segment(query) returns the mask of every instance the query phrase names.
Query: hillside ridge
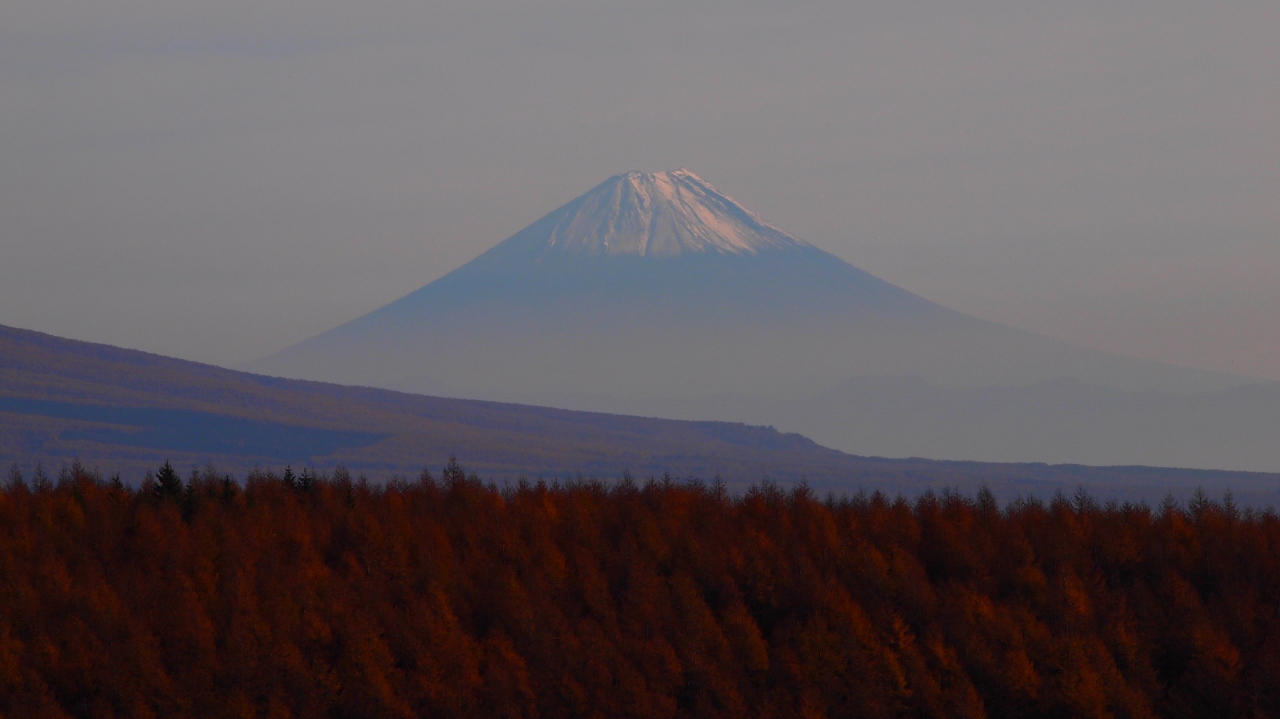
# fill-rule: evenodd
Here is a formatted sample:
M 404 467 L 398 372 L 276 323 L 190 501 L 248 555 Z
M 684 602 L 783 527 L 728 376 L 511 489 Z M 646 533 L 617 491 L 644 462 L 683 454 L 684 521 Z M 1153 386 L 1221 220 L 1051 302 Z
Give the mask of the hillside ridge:
M 909 494 L 949 487 L 972 492 L 984 484 L 1004 498 L 1033 493 L 1043 497 L 1082 486 L 1101 496 L 1157 502 L 1169 493 L 1186 498 L 1200 485 L 1215 492 L 1229 486 L 1243 505 L 1280 505 L 1280 475 L 1208 470 L 942 461 L 854 456 L 821 446 L 804 436 L 759 425 L 712 421 L 684 421 L 408 394 L 380 389 L 265 377 L 142 352 L 0 326 L 0 464 L 16 463 L 29 473 L 40 462 L 50 471 L 77 461 L 135 481 L 167 459 L 179 467 L 212 466 L 241 475 L 255 469 L 344 466 L 375 480 L 416 476 L 423 467 L 439 467 L 451 454 L 485 478 L 503 483 L 522 477 L 614 479 L 629 471 L 635 477 L 723 478 L 736 492 L 765 479 L 786 485 L 806 481 L 816 490 L 846 493 L 862 489 Z

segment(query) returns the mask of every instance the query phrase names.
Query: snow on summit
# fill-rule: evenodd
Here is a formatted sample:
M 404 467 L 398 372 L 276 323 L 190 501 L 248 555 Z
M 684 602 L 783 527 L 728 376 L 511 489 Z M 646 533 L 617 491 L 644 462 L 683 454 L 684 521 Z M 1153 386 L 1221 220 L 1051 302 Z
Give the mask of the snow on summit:
M 667 257 L 690 253 L 755 254 L 763 250 L 807 246 L 803 242 L 766 223 L 758 216 L 740 205 L 691 172 L 682 169 L 655 173 L 629 172 L 614 176 L 545 219 L 554 223 L 547 234 L 522 239 L 545 244 L 541 252 L 593 256 L 616 255 Z

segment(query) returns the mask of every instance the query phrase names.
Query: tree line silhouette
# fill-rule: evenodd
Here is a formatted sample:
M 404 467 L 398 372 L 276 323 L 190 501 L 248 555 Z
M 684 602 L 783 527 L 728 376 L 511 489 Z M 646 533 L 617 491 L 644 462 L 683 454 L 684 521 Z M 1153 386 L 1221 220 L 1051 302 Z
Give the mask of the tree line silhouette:
M 876 494 L 821 498 L 803 486 L 786 490 L 765 483 L 735 498 L 722 485 L 672 480 L 486 484 L 451 461 L 440 474 L 374 485 L 343 472 L 253 473 L 242 483 L 208 469 L 183 478 L 167 463 L 135 489 L 74 465 L 54 480 L 13 470 L 0 495 L 0 716 L 7 717 L 887 717 L 891 716 L 1014 717 L 1280 716 L 1280 517 L 1198 495 L 1186 505 L 1100 504 L 1088 496 L 1019 499 L 1001 508 L 990 492 L 925 494 L 913 500 Z

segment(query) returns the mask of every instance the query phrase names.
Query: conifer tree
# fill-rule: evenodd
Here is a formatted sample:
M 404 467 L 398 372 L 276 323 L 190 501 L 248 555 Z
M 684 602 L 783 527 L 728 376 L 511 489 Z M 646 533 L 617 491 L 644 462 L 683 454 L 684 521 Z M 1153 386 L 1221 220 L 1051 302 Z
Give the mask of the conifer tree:
M 13 491 L 20 488 L 25 489 L 26 485 L 21 471 L 17 463 L 15 462 L 11 465 L 6 486 L 6 491 Z
M 228 506 L 232 504 L 238 492 L 239 488 L 235 481 L 230 474 L 225 474 L 221 480 L 221 496 L 224 506 Z
M 163 499 L 180 497 L 183 488 L 181 478 L 168 460 L 157 470 L 155 490 L 158 498 Z
M 180 495 L 180 501 L 182 508 L 184 518 L 189 518 L 194 511 L 197 499 L 195 492 L 200 480 L 200 475 L 197 469 L 193 467 L 186 484 Z
M 50 489 L 52 485 L 43 467 L 42 463 L 38 462 L 33 475 L 33 489 L 40 491 L 44 491 Z
M 446 466 L 442 472 L 442 480 L 447 484 L 458 484 L 465 481 L 465 473 L 459 464 L 455 456 L 451 455 Z

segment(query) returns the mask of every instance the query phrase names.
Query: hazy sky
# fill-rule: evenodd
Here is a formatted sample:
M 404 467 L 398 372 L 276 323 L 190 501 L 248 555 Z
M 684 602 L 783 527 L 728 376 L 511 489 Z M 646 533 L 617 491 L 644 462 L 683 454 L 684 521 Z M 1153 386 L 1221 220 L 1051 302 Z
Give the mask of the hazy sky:
M 367 312 L 434 279 L 618 171 L 687 167 L 779 226 L 875 274 L 956 309 L 1091 346 L 1162 360 L 1280 379 L 1280 3 L 949 3 L 432 2 L 13 0 L 0 4 L 0 323 L 227 365 L 263 355 Z

